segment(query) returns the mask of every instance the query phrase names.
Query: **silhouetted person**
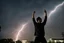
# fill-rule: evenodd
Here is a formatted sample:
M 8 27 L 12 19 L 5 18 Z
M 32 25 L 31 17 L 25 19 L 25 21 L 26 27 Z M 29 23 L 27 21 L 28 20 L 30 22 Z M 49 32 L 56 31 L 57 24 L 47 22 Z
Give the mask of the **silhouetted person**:
M 36 21 L 37 19 L 37 23 L 35 20 L 35 16 L 33 15 L 35 15 L 35 11 L 33 12 L 32 17 L 35 28 L 35 34 L 36 38 L 35 39 L 35 43 L 41 43 L 39 42 L 43 43 L 47 43 L 45 37 L 44 38 L 45 34 L 44 27 L 46 23 L 47 19 L 47 14 L 46 10 L 44 10 L 45 18 L 43 22 L 42 23 L 42 19 L 39 17 L 37 17 Z

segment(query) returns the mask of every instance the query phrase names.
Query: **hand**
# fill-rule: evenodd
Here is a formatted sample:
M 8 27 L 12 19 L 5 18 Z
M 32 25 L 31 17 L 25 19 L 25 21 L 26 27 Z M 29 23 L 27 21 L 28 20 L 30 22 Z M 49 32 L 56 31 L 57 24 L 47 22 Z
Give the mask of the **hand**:
M 47 16 L 47 12 L 44 8 L 44 12 L 45 16 Z
M 47 12 L 44 8 L 44 12 L 47 13 Z
M 35 11 L 32 13 L 35 14 Z

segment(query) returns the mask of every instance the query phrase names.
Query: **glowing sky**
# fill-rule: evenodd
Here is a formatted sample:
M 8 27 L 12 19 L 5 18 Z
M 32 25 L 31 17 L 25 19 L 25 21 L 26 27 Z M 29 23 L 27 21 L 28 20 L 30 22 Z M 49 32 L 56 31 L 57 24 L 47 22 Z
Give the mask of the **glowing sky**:
M 15 41 L 19 40 L 20 33 L 23 31 L 27 24 L 27 23 L 23 24 L 22 23 L 22 28 L 20 28 L 16 36 L 16 37 Z
M 0 38 L 11 38 L 15 39 L 15 37 L 19 29 L 20 25 L 29 21 L 30 22 L 24 30 L 25 31 L 21 33 L 23 34 L 20 34 L 19 38 L 21 39 L 25 39 L 32 40 L 34 35 L 33 36 L 34 32 L 34 28 L 32 20 L 31 16 L 32 18 L 32 13 L 35 9 L 36 13 L 35 17 L 36 15 L 36 17 L 39 16 L 43 17 L 44 20 L 43 13 L 43 12 L 44 7 L 47 11 L 49 16 L 49 12 L 55 8 L 56 6 L 57 5 L 63 2 L 63 0 L 10 0 L 12 1 L 6 0 L 0 0 L 0 24 L 2 27 L 2 32 L 0 32 Z M 46 38 L 49 39 L 51 37 L 60 37 L 61 39 L 61 32 L 63 32 L 64 28 L 64 11 L 63 13 L 64 9 L 64 5 L 62 6 L 53 14 L 52 15 L 48 20 L 46 26 L 45 25 Z

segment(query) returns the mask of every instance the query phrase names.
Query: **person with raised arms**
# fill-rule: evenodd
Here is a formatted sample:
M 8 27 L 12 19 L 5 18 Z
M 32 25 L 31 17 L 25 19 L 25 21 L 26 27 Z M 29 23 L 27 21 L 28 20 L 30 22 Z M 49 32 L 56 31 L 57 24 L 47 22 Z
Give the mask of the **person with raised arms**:
M 46 25 L 46 22 L 47 22 L 47 11 L 46 10 L 44 10 L 44 15 L 45 15 L 44 21 L 42 22 L 42 20 L 41 17 L 37 17 L 37 19 L 35 20 L 35 14 L 36 12 L 34 11 L 32 15 L 32 20 L 33 20 L 34 26 L 35 27 L 35 34 L 34 35 L 36 36 L 34 43 L 40 43 L 41 42 L 41 43 L 47 43 L 46 39 L 45 39 L 45 31 L 44 31 L 44 27 Z M 37 20 L 37 21 L 36 21 Z

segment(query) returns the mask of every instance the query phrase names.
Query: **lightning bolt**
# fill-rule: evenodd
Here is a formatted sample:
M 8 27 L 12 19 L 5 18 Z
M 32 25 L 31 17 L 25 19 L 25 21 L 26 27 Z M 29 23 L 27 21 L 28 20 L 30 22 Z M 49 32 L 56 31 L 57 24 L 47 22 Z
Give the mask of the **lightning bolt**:
M 60 7 L 64 4 L 64 0 L 61 4 L 59 4 L 50 12 L 48 17 L 50 18 L 51 15 Z
M 64 0 L 62 3 L 58 5 L 50 12 L 48 17 L 49 17 L 54 13 L 55 13 L 56 10 L 64 4 Z M 15 41 L 17 41 L 19 37 L 21 30 L 22 32 L 24 28 L 27 24 L 28 23 L 24 24 L 23 24 L 21 29 L 18 31 Z
M 16 36 L 15 42 L 16 41 L 17 41 L 21 32 L 21 30 L 22 32 L 24 28 L 27 24 L 28 23 L 24 24 L 23 23 L 22 27 L 18 32 Z

